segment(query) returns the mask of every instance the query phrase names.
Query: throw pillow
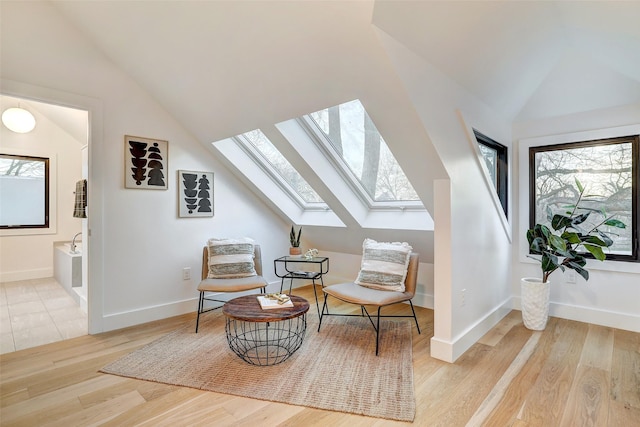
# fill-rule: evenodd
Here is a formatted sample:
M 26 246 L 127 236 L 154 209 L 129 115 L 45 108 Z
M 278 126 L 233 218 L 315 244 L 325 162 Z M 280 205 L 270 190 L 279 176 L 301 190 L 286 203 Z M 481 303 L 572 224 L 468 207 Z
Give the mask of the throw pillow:
M 404 292 L 406 287 L 404 283 L 406 276 L 412 247 L 406 242 L 401 243 L 397 242 L 380 242 L 370 239 L 365 239 L 363 243 L 363 253 L 360 271 L 355 283 L 362 286 L 382 290 Z
M 254 264 L 254 241 L 249 238 L 239 238 L 235 239 L 225 238 L 220 239 L 216 238 L 208 239 L 209 265 L 209 278 L 233 278 L 248 277 L 257 275 Z

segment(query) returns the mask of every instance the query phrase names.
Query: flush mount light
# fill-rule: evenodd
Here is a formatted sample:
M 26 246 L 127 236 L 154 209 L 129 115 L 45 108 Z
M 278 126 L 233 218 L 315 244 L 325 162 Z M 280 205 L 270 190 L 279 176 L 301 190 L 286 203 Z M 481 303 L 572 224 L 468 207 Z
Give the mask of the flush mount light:
M 17 107 L 13 107 L 5 110 L 2 114 L 2 123 L 10 130 L 17 133 L 27 133 L 33 130 L 36 124 L 34 116 L 28 111 L 22 108 Z

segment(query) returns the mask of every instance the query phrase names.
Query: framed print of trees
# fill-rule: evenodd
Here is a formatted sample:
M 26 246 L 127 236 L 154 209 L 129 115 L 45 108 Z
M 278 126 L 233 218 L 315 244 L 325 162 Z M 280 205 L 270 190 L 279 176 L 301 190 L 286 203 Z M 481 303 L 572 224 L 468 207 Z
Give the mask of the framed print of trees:
M 125 188 L 152 189 L 166 190 L 168 187 L 168 182 L 164 172 L 168 170 L 168 141 L 145 138 L 125 135 Z
M 213 217 L 213 182 L 214 172 L 201 172 L 180 170 L 178 173 L 178 183 L 179 193 L 178 195 L 179 217 Z

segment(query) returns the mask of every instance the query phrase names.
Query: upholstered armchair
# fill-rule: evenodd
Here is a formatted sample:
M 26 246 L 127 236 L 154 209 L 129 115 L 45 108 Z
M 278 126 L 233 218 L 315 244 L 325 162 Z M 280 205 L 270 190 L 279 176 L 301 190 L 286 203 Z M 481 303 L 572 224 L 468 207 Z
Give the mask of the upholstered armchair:
M 252 266 L 248 266 L 248 272 L 245 273 L 239 272 L 234 273 L 237 275 L 242 275 L 245 277 L 223 277 L 226 276 L 234 276 L 233 272 L 229 272 L 228 264 L 220 268 L 220 274 L 213 274 L 211 264 L 211 260 L 209 254 L 209 244 L 203 248 L 202 269 L 201 281 L 196 289 L 200 292 L 195 333 L 198 333 L 200 314 L 219 308 L 223 305 L 221 305 L 208 309 L 204 309 L 204 301 L 211 301 L 218 302 L 223 304 L 227 300 L 219 299 L 218 294 L 225 293 L 232 293 L 258 289 L 263 293 L 266 291 L 267 282 L 262 276 L 262 271 L 261 250 L 258 244 L 253 245 Z M 254 268 L 255 274 L 252 273 Z
M 374 328 L 376 335 L 376 356 L 379 351 L 380 321 L 380 317 L 413 317 L 419 334 L 420 329 L 412 302 L 416 290 L 419 259 L 419 254 L 411 252 L 409 256 L 409 260 L 404 285 L 404 291 L 374 289 L 352 282 L 343 283 L 327 286 L 323 288 L 324 296 L 324 301 L 318 328 L 319 332 L 324 317 L 331 315 L 354 316 L 366 316 Z M 361 314 L 357 315 L 328 313 L 328 305 L 327 301 L 329 296 L 333 297 L 344 302 L 361 306 Z M 381 308 L 402 302 L 408 302 L 412 313 L 411 315 L 381 315 Z M 377 315 L 373 316 L 368 312 L 366 306 L 372 306 L 377 308 Z

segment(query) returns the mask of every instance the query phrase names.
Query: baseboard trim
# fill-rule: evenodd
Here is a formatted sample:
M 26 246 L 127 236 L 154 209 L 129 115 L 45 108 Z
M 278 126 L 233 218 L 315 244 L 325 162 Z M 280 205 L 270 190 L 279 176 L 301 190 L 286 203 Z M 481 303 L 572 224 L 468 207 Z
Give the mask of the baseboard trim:
M 108 314 L 103 316 L 103 332 L 105 332 L 150 322 L 184 314 L 197 312 L 198 300 L 198 293 L 192 298 L 159 305 L 144 307 L 132 310 Z M 221 299 L 226 299 L 256 292 L 257 291 L 249 291 L 245 292 L 231 294 L 219 293 Z M 278 292 L 280 284 L 279 281 L 267 284 L 267 292 Z
M 44 268 L 42 269 L 36 269 L 30 270 L 16 271 L 4 272 L 0 273 L 0 282 L 4 283 L 17 281 L 39 279 L 53 277 L 53 268 Z
M 196 313 L 198 304 L 198 297 L 186 300 L 146 307 L 128 311 L 103 315 L 103 332 L 110 331 L 176 316 L 191 312 Z
M 591 324 L 636 332 L 640 332 L 640 316 L 628 313 L 617 312 L 589 307 L 579 306 L 550 302 L 549 315 L 555 317 L 587 323 Z M 521 310 L 521 297 L 512 297 L 512 308 L 516 310 Z
M 507 299 L 488 314 L 451 341 L 444 340 L 435 336 L 431 338 L 431 357 L 451 363 L 453 363 L 512 310 L 511 305 L 511 300 Z

